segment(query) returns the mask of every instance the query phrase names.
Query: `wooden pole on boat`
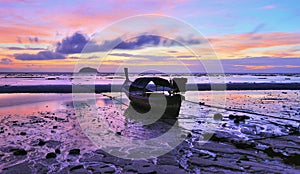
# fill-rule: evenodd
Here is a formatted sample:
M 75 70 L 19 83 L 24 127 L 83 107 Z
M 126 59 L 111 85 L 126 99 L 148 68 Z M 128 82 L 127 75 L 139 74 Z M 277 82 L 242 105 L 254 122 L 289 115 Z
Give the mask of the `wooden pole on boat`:
M 128 68 L 124 68 L 125 78 L 126 76 L 126 82 L 129 81 L 130 81 L 128 75 Z

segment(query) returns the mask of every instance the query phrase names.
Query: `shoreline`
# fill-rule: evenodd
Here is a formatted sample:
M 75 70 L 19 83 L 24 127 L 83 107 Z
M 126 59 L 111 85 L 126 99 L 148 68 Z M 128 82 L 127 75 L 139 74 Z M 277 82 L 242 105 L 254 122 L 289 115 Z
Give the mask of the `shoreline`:
M 10 86 L 0 86 L 0 93 L 86 93 L 117 92 L 121 92 L 122 85 L 114 85 L 108 84 L 106 85 L 73 85 L 75 86 L 69 85 L 44 85 Z M 300 90 L 300 83 L 228 83 L 226 84 L 213 84 L 213 90 L 215 91 L 234 90 Z M 186 84 L 186 91 L 207 91 L 211 90 L 211 84 Z M 113 86 L 113 91 L 112 89 Z

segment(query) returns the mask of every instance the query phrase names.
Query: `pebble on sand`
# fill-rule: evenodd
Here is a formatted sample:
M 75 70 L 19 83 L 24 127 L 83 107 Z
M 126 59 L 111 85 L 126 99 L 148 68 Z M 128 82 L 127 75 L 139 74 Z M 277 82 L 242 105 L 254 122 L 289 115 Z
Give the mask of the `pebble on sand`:
M 76 165 L 78 166 L 71 167 L 70 170 L 71 171 L 78 169 L 84 168 L 84 166 L 82 165 Z
M 80 153 L 80 149 L 72 149 L 69 151 L 69 155 L 79 155 Z
M 46 142 L 40 139 L 39 140 L 38 144 L 39 146 L 43 146 L 47 143 Z
M 25 136 L 26 134 L 26 132 L 20 132 L 20 135 Z
M 222 120 L 223 117 L 222 114 L 218 113 L 216 114 L 214 114 L 214 120 Z
M 55 158 L 56 158 L 56 153 L 52 152 L 51 152 L 46 155 L 46 159 Z
M 61 153 L 60 149 L 56 148 L 58 149 L 55 149 L 55 153 L 57 154 L 61 154 Z
M 27 155 L 27 151 L 23 149 L 14 149 L 13 151 L 13 155 L 18 156 Z

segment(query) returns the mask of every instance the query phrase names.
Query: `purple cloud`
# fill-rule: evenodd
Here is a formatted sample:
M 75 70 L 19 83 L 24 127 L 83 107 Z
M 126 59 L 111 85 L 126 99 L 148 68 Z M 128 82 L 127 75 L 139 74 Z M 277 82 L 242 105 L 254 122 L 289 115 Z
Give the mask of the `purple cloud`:
M 193 45 L 196 44 L 201 44 L 201 40 L 188 38 L 187 39 L 179 37 L 174 40 L 171 40 L 160 36 L 154 35 L 140 35 L 142 36 L 138 36 L 134 41 L 124 41 L 121 43 L 116 47 L 114 48 L 121 49 L 140 49 L 145 47 L 158 46 L 167 46 L 165 47 L 177 46 L 181 44 Z
M 127 57 L 139 58 L 150 59 L 162 59 L 160 60 L 170 58 L 170 56 L 165 56 L 161 55 L 163 56 L 151 55 L 137 55 L 133 54 L 121 53 L 111 53 L 113 54 L 108 54 L 112 56 Z
M 85 35 L 77 32 L 70 37 L 63 39 L 62 42 L 57 43 L 56 52 L 66 54 L 81 53 L 86 44 L 88 45 L 83 52 L 91 52 L 108 51 L 112 48 L 117 49 L 126 49 L 124 50 L 141 49 L 147 47 L 160 46 L 164 46 L 168 47 L 183 44 L 191 45 L 194 44 L 200 44 L 202 41 L 198 39 L 184 38 L 176 38 L 175 40 L 171 40 L 160 36 L 154 35 L 147 35 L 145 34 L 131 39 L 127 41 L 123 41 L 120 37 L 112 40 L 105 40 L 103 43 L 99 44 L 91 40 Z
M 11 50 L 46 50 L 43 48 L 30 48 L 16 47 L 6 47 L 6 49 Z
M 119 49 L 138 49 L 144 46 L 157 46 L 159 45 L 161 41 L 161 37 L 160 36 L 150 35 L 142 35 L 138 37 L 137 37 L 135 41 L 130 41 L 128 42 L 124 41 L 119 44 L 116 48 Z
M 11 64 L 12 62 L 12 60 L 8 58 L 3 58 L 0 60 L 0 64 L 5 65 Z
M 187 55 L 183 55 L 181 56 L 177 56 L 177 58 L 192 58 L 196 56 Z
M 89 41 L 88 37 L 81 33 L 77 32 L 72 35 L 73 36 L 67 37 L 60 42 L 57 43 L 57 47 L 55 52 L 66 54 L 81 53 L 84 47 Z
M 38 37 L 29 37 L 28 39 L 30 43 L 38 43 L 39 40 Z
M 48 60 L 61 59 L 65 59 L 65 56 L 61 54 L 49 51 L 42 51 L 37 54 L 15 54 L 15 59 L 20 60 Z

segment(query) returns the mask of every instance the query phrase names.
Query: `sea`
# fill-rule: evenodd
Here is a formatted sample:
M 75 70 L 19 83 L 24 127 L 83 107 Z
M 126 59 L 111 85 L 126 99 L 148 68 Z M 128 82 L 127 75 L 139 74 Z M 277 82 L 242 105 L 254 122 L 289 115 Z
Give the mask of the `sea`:
M 300 83 L 300 74 L 205 74 L 201 73 L 185 74 L 181 74 L 175 73 L 173 74 L 129 74 L 129 78 L 133 80 L 138 77 L 149 76 L 153 77 L 154 76 L 167 78 L 180 77 L 184 77 L 188 79 L 187 83 L 201 84 L 202 83 L 206 84 L 209 83 Z M 0 73 L 1 82 L 0 86 L 15 86 L 38 85 L 71 85 L 73 80 L 78 76 L 72 73 L 40 73 L 36 72 L 26 73 L 21 73 L 15 72 L 13 73 Z M 104 73 L 98 73 L 96 76 L 88 74 L 84 76 L 81 75 L 80 78 L 84 80 L 92 79 L 94 84 L 121 84 L 124 82 L 125 78 L 124 74 Z

